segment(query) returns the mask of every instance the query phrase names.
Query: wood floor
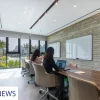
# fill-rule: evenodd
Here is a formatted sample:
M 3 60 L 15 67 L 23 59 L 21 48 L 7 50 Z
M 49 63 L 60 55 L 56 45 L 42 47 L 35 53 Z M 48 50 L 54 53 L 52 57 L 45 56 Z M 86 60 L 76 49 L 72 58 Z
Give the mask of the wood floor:
M 39 90 L 40 88 L 35 86 L 34 84 L 29 84 L 27 83 L 30 78 L 28 76 L 22 77 L 21 73 L 21 69 L 17 68 L 18 69 L 6 69 L 0 70 L 0 86 L 18 86 L 18 92 L 19 98 L 18 96 L 19 99 L 17 100 L 39 100 L 39 98 L 44 94 L 39 94 Z M 46 97 L 41 100 L 47 100 Z M 55 100 L 51 98 L 50 98 L 49 100 Z

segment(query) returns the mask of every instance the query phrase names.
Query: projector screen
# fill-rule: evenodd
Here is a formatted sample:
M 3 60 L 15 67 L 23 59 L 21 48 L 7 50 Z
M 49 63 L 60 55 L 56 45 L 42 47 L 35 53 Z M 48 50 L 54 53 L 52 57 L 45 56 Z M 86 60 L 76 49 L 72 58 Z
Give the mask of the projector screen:
M 87 35 L 89 36 L 85 36 L 73 39 L 69 40 L 66 41 L 66 58 L 75 59 L 81 59 L 88 60 L 92 60 L 92 35 Z
M 54 57 L 60 57 L 60 42 L 56 42 L 56 43 L 49 44 L 48 47 L 53 47 L 54 49 Z

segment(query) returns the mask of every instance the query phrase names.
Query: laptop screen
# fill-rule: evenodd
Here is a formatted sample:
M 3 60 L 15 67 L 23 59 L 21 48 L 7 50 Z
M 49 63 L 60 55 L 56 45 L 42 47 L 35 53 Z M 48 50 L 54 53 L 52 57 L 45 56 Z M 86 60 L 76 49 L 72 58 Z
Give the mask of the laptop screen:
M 59 68 L 64 69 L 66 65 L 66 61 L 64 60 L 57 60 L 56 64 Z

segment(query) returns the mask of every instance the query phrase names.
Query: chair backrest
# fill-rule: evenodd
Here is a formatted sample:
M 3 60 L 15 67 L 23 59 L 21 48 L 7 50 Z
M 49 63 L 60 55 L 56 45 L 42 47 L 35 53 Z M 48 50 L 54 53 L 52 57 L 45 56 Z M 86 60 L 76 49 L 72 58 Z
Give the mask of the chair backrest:
M 21 67 L 24 68 L 25 68 L 25 59 L 22 59 L 21 62 Z
M 75 64 L 69 63 L 69 67 L 76 68 L 77 68 L 77 64 Z
M 56 75 L 52 74 L 48 74 L 45 69 L 44 66 L 43 66 L 39 64 L 33 63 L 33 65 L 35 73 L 35 82 L 42 87 L 53 87 L 58 86 L 58 77 Z
M 96 84 L 95 84 L 91 82 L 80 79 L 73 76 L 68 75 L 70 76 L 68 76 L 69 86 L 69 100 L 99 100 L 99 92 L 97 87 Z
M 30 76 L 31 75 L 35 75 L 34 69 L 32 63 L 31 59 L 28 63 L 30 68 L 29 71 Z

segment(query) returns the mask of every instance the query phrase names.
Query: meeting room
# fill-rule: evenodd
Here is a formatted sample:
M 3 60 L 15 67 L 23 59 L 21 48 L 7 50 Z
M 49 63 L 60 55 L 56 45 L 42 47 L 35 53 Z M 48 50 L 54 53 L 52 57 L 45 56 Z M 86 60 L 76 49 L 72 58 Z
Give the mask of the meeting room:
M 100 100 L 100 0 L 0 0 L 0 100 Z

